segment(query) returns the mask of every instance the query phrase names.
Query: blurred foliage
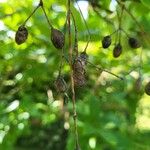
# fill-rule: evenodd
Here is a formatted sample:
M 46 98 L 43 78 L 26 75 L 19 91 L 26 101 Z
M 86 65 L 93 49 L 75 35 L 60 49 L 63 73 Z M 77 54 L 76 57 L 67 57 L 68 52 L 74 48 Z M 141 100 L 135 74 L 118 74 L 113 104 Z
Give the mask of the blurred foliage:
M 38 10 L 27 23 L 27 27 L 29 32 L 29 37 L 26 43 L 19 46 L 14 42 L 15 33 L 19 26 L 29 15 L 33 9 L 38 4 L 38 0 L 23 0 L 19 1 L 11 0 L 1 0 L 0 3 L 0 150 L 59 150 L 70 150 L 74 149 L 74 141 L 72 111 L 72 103 L 70 99 L 67 105 L 63 105 L 63 97 L 58 95 L 54 89 L 54 81 L 58 73 L 58 65 L 60 58 L 60 51 L 54 48 L 50 40 L 50 30 L 41 9 Z M 87 51 L 90 61 L 95 64 L 111 71 L 125 78 L 124 82 L 106 73 L 99 74 L 96 69 L 89 65 L 87 67 L 87 76 L 88 80 L 85 88 L 76 89 L 79 135 L 79 138 L 82 150 L 150 150 L 150 145 L 149 141 L 150 137 L 150 98 L 144 94 L 144 85 L 149 79 L 150 71 L 149 67 L 150 61 L 150 46 L 148 41 L 150 34 L 150 12 L 149 8 L 150 4 L 150 0 L 126 0 L 125 5 L 141 25 L 146 33 L 146 35 L 142 36 L 141 30 L 126 11 L 123 16 L 122 28 L 130 35 L 138 38 L 141 42 L 143 46 L 142 79 L 142 85 L 137 88 L 137 80 L 139 76 L 138 70 L 141 62 L 140 59 L 141 48 L 134 50 L 129 47 L 127 41 L 127 37 L 123 34 L 122 40 L 123 48 L 123 54 L 118 59 L 114 59 L 112 53 L 113 45 L 108 49 L 101 48 L 101 41 L 103 36 L 113 33 L 116 29 L 118 25 L 116 11 L 120 9 L 113 0 L 107 0 L 95 1 L 100 7 L 97 14 L 91 7 L 92 0 L 89 0 L 86 20 L 90 30 L 91 36 L 91 41 Z M 53 25 L 57 28 L 63 31 L 66 15 L 66 0 L 45 0 L 44 4 L 49 17 Z M 72 4 L 72 9 L 74 14 L 78 30 L 79 40 L 79 48 L 81 52 L 86 44 L 88 34 L 82 18 L 77 8 Z M 66 64 L 63 69 L 64 71 L 64 77 L 69 85 L 69 70 Z M 65 53 L 67 53 L 67 39 L 66 44 Z

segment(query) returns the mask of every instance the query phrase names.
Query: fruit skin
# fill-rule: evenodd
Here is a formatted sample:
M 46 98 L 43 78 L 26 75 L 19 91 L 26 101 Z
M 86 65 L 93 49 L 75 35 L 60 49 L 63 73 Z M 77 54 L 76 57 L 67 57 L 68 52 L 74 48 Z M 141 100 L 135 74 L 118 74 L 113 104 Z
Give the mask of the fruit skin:
M 56 92 L 63 93 L 67 90 L 67 85 L 63 77 L 59 75 L 55 81 L 54 83 L 55 87 L 55 89 L 58 91 Z
M 75 60 L 73 64 L 73 73 L 74 83 L 76 87 L 80 87 L 84 86 L 86 82 L 85 73 L 85 63 L 79 55 Z
M 86 52 L 82 52 L 79 57 L 81 60 L 83 66 L 85 66 L 87 64 L 88 58 L 88 54 L 87 56 Z
M 145 93 L 150 96 L 150 81 L 146 84 L 145 89 Z
M 18 45 L 19 45 L 23 43 L 27 40 L 28 36 L 28 29 L 27 31 L 26 27 L 22 26 L 20 26 L 17 31 L 15 36 L 15 40 Z
M 65 42 L 65 38 L 64 34 L 60 31 L 56 29 L 52 28 L 51 31 L 51 40 L 54 46 L 58 49 L 62 49 L 64 46 Z
M 117 58 L 121 55 L 122 51 L 122 47 L 120 43 L 119 43 L 114 47 L 113 52 L 114 59 L 115 58 Z
M 108 34 L 108 36 L 105 36 L 102 41 L 102 47 L 106 49 L 107 48 L 111 45 L 111 38 Z
M 139 48 L 141 46 L 140 42 L 135 38 L 131 37 L 128 39 L 129 46 L 134 49 Z

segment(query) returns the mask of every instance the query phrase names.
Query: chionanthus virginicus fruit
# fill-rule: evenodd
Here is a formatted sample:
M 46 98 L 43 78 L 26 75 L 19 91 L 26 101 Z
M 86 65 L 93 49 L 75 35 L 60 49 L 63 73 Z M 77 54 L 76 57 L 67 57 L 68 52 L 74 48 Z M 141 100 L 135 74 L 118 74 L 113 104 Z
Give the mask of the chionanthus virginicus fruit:
M 122 47 L 120 43 L 119 43 L 114 47 L 113 51 L 113 55 L 116 59 L 117 58 L 121 55 L 122 51 Z
M 26 27 L 22 26 L 20 26 L 17 31 L 15 36 L 15 40 L 18 45 L 19 45 L 23 43 L 27 40 L 28 36 L 28 29 L 27 31 Z
M 128 39 L 129 46 L 134 49 L 139 48 L 141 46 L 140 42 L 135 38 L 131 37 Z
M 102 47 L 104 48 L 108 48 L 111 44 L 111 36 L 107 35 L 109 36 L 105 36 L 102 41 Z
M 67 90 L 67 85 L 63 77 L 59 75 L 55 81 L 54 83 L 55 89 L 58 91 L 56 92 L 63 93 Z
M 145 93 L 150 96 L 150 82 L 148 82 L 145 87 Z
M 52 28 L 51 31 L 51 40 L 54 46 L 58 49 L 62 49 L 65 43 L 65 38 L 64 34 L 60 31 L 56 29 Z
M 75 60 L 73 64 L 73 73 L 74 83 L 76 87 L 80 87 L 84 86 L 86 82 L 85 73 L 85 66 L 86 64 L 85 59 L 84 59 L 79 56 L 75 59 Z

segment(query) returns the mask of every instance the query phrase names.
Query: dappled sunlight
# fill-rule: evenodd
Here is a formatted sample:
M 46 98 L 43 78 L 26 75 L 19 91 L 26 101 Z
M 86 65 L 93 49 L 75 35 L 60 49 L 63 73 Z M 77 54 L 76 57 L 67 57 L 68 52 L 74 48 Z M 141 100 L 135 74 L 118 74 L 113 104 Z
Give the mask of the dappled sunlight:
M 0 0 L 0 104 L 0 150 L 65 150 L 150 150 L 150 90 L 150 33 L 150 1 L 146 0 L 133 1 L 113 0 L 79 0 L 75 1 L 65 0 L 23 0 L 19 1 L 11 0 Z
M 146 95 L 145 94 L 139 102 L 136 114 L 137 119 L 136 120 L 136 124 L 137 128 L 141 131 L 145 130 L 149 130 L 150 132 L 150 101 L 149 96 Z

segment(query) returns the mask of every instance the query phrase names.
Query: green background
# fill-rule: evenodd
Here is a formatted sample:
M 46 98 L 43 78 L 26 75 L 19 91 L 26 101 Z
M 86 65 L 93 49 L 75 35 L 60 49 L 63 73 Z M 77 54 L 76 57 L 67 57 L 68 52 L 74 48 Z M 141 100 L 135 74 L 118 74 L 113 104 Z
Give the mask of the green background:
M 118 25 L 117 15 L 115 10 L 107 11 L 115 3 L 110 0 L 94 1 L 100 5 L 100 9 L 96 8 L 99 13 L 99 15 L 93 10 L 90 3 L 88 9 L 88 16 L 86 19 L 91 35 L 91 40 L 87 52 L 89 56 L 89 61 L 112 72 L 125 78 L 126 80 L 122 81 L 111 75 L 104 72 L 102 74 L 93 67 L 88 64 L 86 68 L 87 83 L 85 87 L 76 89 L 76 98 L 78 118 L 78 123 L 79 139 L 82 150 L 150 150 L 150 97 L 144 94 L 144 86 L 149 81 L 150 71 L 150 43 L 150 0 L 124 0 L 126 8 L 132 13 L 145 32 L 145 35 L 137 24 L 126 11 L 122 18 L 122 28 L 131 36 L 135 37 L 141 41 L 142 47 L 137 49 L 131 49 L 128 44 L 128 39 L 123 33 L 121 40 L 123 51 L 122 55 L 118 59 L 113 58 L 112 52 L 114 46 L 115 36 L 113 35 L 113 44 L 107 49 L 102 48 L 101 41 L 103 37 L 112 33 L 117 29 Z M 18 46 L 14 41 L 15 33 L 19 26 L 29 15 L 38 3 L 38 0 L 23 0 L 19 1 L 13 0 L 4 1 L 0 1 L 0 150 L 74 150 L 74 131 L 72 115 L 72 103 L 70 98 L 67 105 L 63 105 L 63 95 L 59 95 L 54 88 L 54 81 L 58 74 L 59 64 L 61 51 L 56 49 L 52 44 L 50 40 L 50 30 L 43 13 L 40 8 L 27 23 L 27 27 L 29 34 L 28 40 L 23 44 Z M 53 26 L 62 31 L 65 22 L 66 14 L 66 0 L 45 0 L 44 5 L 49 18 Z M 79 51 L 83 51 L 85 47 L 88 37 L 88 32 L 78 9 L 72 4 L 72 11 L 74 15 L 78 29 L 79 47 Z M 68 86 L 70 85 L 69 70 L 69 66 L 65 63 L 63 70 L 63 74 Z M 141 73 L 142 73 L 142 84 L 137 85 L 137 80 L 139 76 L 139 66 L 142 65 Z M 65 54 L 67 55 L 68 51 L 68 35 L 66 34 Z M 120 13 L 120 7 L 116 5 L 115 9 Z M 70 89 L 68 91 L 69 98 L 71 96 Z M 74 35 L 74 29 L 72 26 L 72 35 Z M 140 60 L 141 56 L 142 49 L 142 64 Z

